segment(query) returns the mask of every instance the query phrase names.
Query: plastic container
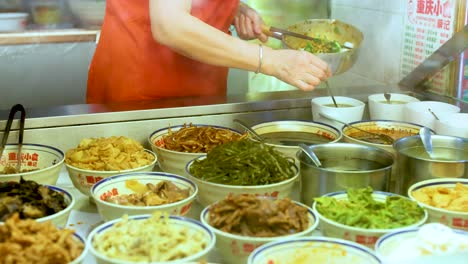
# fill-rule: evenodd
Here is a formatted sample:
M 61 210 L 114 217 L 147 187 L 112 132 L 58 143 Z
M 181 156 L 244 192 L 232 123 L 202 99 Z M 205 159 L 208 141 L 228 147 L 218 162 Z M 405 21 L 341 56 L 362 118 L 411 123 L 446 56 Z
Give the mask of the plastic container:
M 25 30 L 27 24 L 27 20 L 28 14 L 26 13 L 0 13 L 0 32 L 16 32 Z

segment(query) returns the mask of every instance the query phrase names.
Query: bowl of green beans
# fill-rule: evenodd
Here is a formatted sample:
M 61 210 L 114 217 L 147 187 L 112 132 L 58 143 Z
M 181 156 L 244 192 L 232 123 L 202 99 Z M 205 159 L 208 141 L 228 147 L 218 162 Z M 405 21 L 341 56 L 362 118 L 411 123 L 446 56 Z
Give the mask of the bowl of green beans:
M 299 169 L 295 164 L 294 159 L 286 156 L 272 147 L 260 142 L 249 140 L 251 139 L 245 139 L 226 143 L 218 146 L 205 155 L 196 158 L 187 163 L 186 167 L 187 177 L 195 182 L 199 188 L 198 201 L 203 206 L 207 206 L 215 202 L 223 199 L 229 194 L 253 194 L 278 198 L 291 197 L 295 182 L 299 180 Z

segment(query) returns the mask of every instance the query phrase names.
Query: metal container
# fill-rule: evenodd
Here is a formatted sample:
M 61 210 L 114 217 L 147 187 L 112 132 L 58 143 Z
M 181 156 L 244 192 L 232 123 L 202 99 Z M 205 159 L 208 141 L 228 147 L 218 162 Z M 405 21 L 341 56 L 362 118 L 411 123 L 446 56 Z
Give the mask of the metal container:
M 433 135 L 432 137 L 433 152 L 434 150 L 433 158 L 429 158 L 429 156 L 426 152 L 419 136 L 413 136 L 400 139 L 395 142 L 393 146 L 397 154 L 398 172 L 398 182 L 400 182 L 399 189 L 400 194 L 405 194 L 410 186 L 414 183 L 429 179 L 442 178 L 468 178 L 468 139 L 448 136 Z
M 357 144 L 343 143 L 330 143 L 310 146 L 322 163 L 322 167 L 316 167 L 302 151 L 297 151 L 297 158 L 300 162 L 301 176 L 301 201 L 307 205 L 313 204 L 313 199 L 327 193 L 345 190 L 348 188 L 362 188 L 370 186 L 375 190 L 384 191 L 388 191 L 391 175 L 391 171 L 394 161 L 392 154 L 384 150 L 374 147 Z
M 314 37 L 325 38 L 329 40 L 335 40 L 342 44 L 346 42 L 352 43 L 354 47 L 351 49 L 344 49 L 343 51 L 336 53 L 322 53 L 314 54 L 329 64 L 333 75 L 337 75 L 346 71 L 353 66 L 357 59 L 362 41 L 363 41 L 364 37 L 362 32 L 354 26 L 335 19 L 311 19 L 299 22 L 288 27 L 287 30 L 298 33 Z M 286 47 L 297 50 L 305 47 L 307 43 L 307 40 L 296 38 L 289 36 L 283 36 L 283 42 Z

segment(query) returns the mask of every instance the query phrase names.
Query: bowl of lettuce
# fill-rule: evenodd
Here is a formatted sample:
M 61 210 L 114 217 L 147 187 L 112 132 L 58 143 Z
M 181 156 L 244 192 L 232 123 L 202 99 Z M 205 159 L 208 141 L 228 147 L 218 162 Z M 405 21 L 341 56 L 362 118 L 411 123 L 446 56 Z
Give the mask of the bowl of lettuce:
M 385 234 L 406 229 L 415 228 L 422 225 L 426 222 L 428 216 L 427 211 L 415 202 L 408 198 L 400 195 L 386 192 L 375 191 L 370 187 L 358 189 L 349 188 L 345 191 L 333 192 L 314 199 L 313 209 L 319 218 L 319 227 L 325 236 L 346 239 L 373 248 L 379 237 Z

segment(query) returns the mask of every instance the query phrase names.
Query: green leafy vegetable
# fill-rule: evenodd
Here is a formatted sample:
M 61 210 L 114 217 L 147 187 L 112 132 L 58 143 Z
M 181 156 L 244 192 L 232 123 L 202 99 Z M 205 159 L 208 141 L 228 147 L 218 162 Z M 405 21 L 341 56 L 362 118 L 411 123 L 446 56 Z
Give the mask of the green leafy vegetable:
M 348 200 L 338 200 L 333 197 L 321 197 L 314 199 L 317 203 L 316 207 L 319 213 L 326 218 L 345 225 L 369 229 L 389 229 L 402 227 L 414 224 L 422 219 L 424 215 L 423 209 L 415 202 L 401 196 L 391 196 L 387 197 L 385 202 L 380 202 L 373 199 L 372 195 L 373 191 L 371 187 L 360 189 L 353 189 L 351 188 L 347 190 Z
M 283 181 L 293 177 L 297 174 L 293 159 L 288 158 L 270 146 L 247 139 L 238 141 L 225 143 L 216 147 L 209 152 L 205 159 L 195 160 L 189 169 L 191 174 L 195 177 L 207 181 L 221 184 L 234 185 L 242 185 L 246 186 L 255 185 L 263 185 L 275 183 Z
M 305 45 L 304 50 L 309 52 L 312 53 L 336 53 L 341 51 L 341 45 L 336 41 L 331 41 L 324 39 L 318 39 L 317 41 L 313 42 L 307 42 L 306 47 Z

